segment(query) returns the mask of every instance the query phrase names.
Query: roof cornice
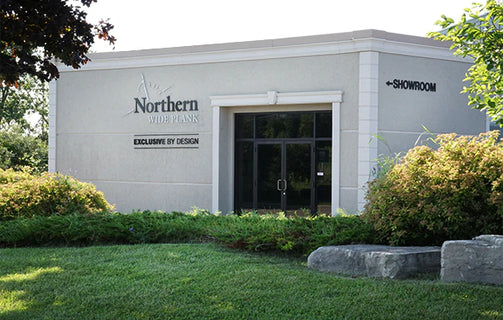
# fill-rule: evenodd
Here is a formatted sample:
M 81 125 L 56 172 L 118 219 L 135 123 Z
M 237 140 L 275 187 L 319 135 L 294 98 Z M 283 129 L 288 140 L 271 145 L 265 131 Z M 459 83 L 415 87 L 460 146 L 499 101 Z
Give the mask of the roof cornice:
M 397 34 L 376 30 L 364 30 L 346 33 L 271 40 L 267 40 L 173 48 L 101 53 L 90 55 L 91 61 L 80 70 L 98 70 L 132 68 L 228 62 L 315 56 L 362 52 L 369 51 L 454 61 L 467 61 L 453 55 L 449 48 L 449 44 L 426 38 Z M 76 71 L 70 67 L 59 66 L 61 72 Z

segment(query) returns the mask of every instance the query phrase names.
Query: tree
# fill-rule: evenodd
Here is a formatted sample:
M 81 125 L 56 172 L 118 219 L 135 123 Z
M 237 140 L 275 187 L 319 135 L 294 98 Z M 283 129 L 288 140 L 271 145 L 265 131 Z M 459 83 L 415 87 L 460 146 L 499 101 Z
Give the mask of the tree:
M 468 69 L 465 80 L 470 83 L 461 91 L 469 94 L 469 105 L 476 109 L 487 111 L 491 119 L 503 127 L 503 33 L 501 29 L 503 25 L 503 6 L 500 0 L 487 0 L 485 5 L 474 3 L 472 8 L 467 8 L 458 23 L 444 15 L 436 24 L 444 28 L 441 32 L 429 32 L 429 36 L 442 41 L 451 41 L 454 54 L 464 58 L 468 57 L 473 59 L 474 64 Z
M 114 26 L 103 20 L 96 24 L 86 22 L 87 15 L 78 4 L 88 7 L 97 0 L 0 0 L 0 168 L 12 167 L 17 168 L 29 166 L 36 171 L 44 171 L 47 167 L 47 139 L 48 93 L 47 82 L 60 76 L 55 61 L 77 69 L 89 61 L 87 54 L 96 36 L 113 44 L 116 39 L 108 33 Z M 35 113 L 39 118 L 38 130 L 33 127 L 33 123 L 27 120 L 26 116 Z
M 26 134 L 26 132 L 19 127 L 13 127 L 5 131 L 0 131 L 0 169 L 5 169 L 12 168 L 16 170 L 23 170 L 27 168 L 33 172 L 39 173 L 47 171 L 48 163 L 48 149 L 47 142 L 36 136 Z
M 48 162 L 48 84 L 32 76 L 23 76 L 18 82 L 17 88 L 13 87 L 0 87 L 0 105 L 3 106 L 0 110 L 0 169 L 14 168 L 16 170 L 24 170 L 28 168 L 33 172 L 42 172 L 47 170 Z
M 0 87 L 0 130 L 4 131 L 14 127 L 18 127 L 26 133 L 35 134 L 44 137 L 42 140 L 46 140 L 47 136 L 48 122 L 48 84 L 39 80 L 32 76 L 23 76 L 18 82 L 17 88 L 13 87 Z
M 0 87 L 12 86 L 19 87 L 19 79 L 25 75 L 32 75 L 46 82 L 59 77 L 59 73 L 54 60 L 77 69 L 89 61 L 87 54 L 96 36 L 113 44 L 116 39 L 108 33 L 114 27 L 108 22 L 103 20 L 94 25 L 86 21 L 87 14 L 81 7 L 70 4 L 68 0 L 1 0 L 0 5 Z M 98 0 L 78 0 L 83 6 L 87 7 Z

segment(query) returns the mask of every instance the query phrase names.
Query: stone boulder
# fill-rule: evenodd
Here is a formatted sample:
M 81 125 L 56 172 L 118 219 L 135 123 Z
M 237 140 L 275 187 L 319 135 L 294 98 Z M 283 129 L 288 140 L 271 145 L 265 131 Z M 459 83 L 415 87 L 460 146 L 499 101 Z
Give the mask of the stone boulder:
M 390 278 L 407 278 L 418 273 L 438 273 L 440 270 L 440 247 L 394 247 L 379 245 L 344 245 L 340 246 L 330 246 L 320 247 L 309 255 L 308 260 L 308 267 L 317 270 L 331 272 L 353 276 L 385 277 Z
M 445 241 L 442 247 L 441 262 L 441 280 L 449 282 L 463 282 L 486 283 L 490 284 L 503 285 L 503 235 L 482 235 L 471 240 L 451 241 Z

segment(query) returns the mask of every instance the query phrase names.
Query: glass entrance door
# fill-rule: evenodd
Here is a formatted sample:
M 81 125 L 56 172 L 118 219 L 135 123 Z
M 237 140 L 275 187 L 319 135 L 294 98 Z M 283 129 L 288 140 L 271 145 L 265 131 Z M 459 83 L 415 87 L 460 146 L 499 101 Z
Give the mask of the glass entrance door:
M 257 144 L 256 148 L 256 155 L 257 159 L 256 163 L 257 167 L 257 172 L 254 183 L 255 187 L 254 194 L 256 195 L 255 208 L 269 210 L 282 209 L 282 202 L 281 185 L 283 168 L 282 167 L 283 160 L 282 153 L 282 144 Z
M 314 190 L 313 185 L 314 175 L 313 164 L 314 166 L 313 148 L 311 143 L 286 143 L 284 182 L 285 182 L 285 202 L 283 210 L 294 210 L 303 209 L 312 212 L 314 207 Z
M 235 212 L 254 210 L 261 212 L 282 211 L 289 213 L 330 213 L 331 203 L 331 112 L 322 111 L 314 112 L 299 112 L 240 114 L 236 114 L 235 193 Z
M 311 212 L 313 208 L 314 193 L 313 192 L 313 147 L 312 143 L 301 141 L 270 141 L 256 144 L 256 155 L 257 173 L 255 179 L 256 208 L 266 210 L 280 210 L 286 212 L 302 210 Z

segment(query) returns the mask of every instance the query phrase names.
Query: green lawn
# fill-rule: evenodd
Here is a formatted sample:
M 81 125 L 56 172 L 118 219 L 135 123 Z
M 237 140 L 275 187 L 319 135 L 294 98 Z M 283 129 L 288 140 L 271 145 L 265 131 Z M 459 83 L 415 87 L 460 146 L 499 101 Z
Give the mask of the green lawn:
M 381 319 L 503 319 L 503 287 L 442 283 L 437 280 L 409 280 L 405 281 L 341 277 L 307 269 L 305 260 L 250 253 L 227 249 L 211 244 L 156 244 L 151 245 L 90 247 L 78 248 L 25 248 L 0 250 L 0 319 Z

